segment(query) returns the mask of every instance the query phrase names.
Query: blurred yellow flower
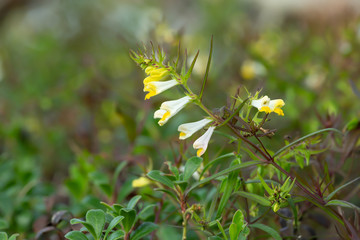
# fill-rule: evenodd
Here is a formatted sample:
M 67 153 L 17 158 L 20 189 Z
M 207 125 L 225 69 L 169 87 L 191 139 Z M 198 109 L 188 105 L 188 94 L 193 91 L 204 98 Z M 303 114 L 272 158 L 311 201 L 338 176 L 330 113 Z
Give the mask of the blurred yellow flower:
M 151 183 L 151 182 L 148 178 L 144 177 L 140 177 L 132 181 L 132 187 L 135 188 L 143 187 Z
M 255 61 L 249 60 L 247 60 L 243 62 L 243 63 L 240 70 L 241 76 L 246 80 L 250 80 L 256 77 L 257 76 L 264 76 L 266 73 L 266 68 L 260 63 Z

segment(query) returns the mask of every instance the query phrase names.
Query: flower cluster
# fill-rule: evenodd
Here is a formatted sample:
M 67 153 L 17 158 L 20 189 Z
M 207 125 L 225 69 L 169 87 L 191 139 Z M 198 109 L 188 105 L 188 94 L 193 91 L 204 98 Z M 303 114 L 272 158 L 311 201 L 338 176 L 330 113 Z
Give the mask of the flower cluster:
M 267 96 L 265 96 L 261 98 L 256 100 L 252 100 L 251 105 L 255 107 L 261 112 L 269 113 L 274 112 L 278 114 L 279 115 L 284 116 L 284 114 L 281 108 L 285 105 L 284 101 L 281 99 L 269 100 L 271 99 Z
M 145 96 L 145 100 L 160 93 L 173 87 L 181 83 L 180 80 L 175 79 L 171 79 L 172 74 L 173 75 L 171 67 L 161 67 L 155 64 L 153 65 L 149 65 L 145 67 L 145 72 L 148 76 L 143 80 L 144 86 L 144 91 L 149 93 Z M 185 96 L 181 98 L 176 100 L 166 101 L 162 103 L 159 110 L 155 111 L 154 116 L 155 119 L 159 119 L 158 124 L 162 126 L 171 118 L 175 115 L 181 110 L 189 103 L 193 100 L 190 96 Z M 186 139 L 193 135 L 196 132 L 210 124 L 213 120 L 208 118 L 204 118 L 204 119 L 194 122 L 182 124 L 178 127 L 178 131 L 180 132 L 179 139 L 182 140 Z M 207 148 L 209 141 L 214 130 L 216 126 L 210 126 L 204 135 L 203 135 L 195 141 L 193 145 L 194 149 L 197 149 L 197 156 L 200 156 L 204 154 Z

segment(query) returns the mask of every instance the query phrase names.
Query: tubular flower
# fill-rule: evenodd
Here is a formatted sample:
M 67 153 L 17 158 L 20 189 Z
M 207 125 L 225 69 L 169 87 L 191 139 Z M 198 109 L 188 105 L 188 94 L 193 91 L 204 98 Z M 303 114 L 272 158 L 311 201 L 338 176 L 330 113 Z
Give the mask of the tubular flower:
M 184 97 L 177 100 L 167 101 L 162 103 L 160 109 L 154 112 L 154 118 L 160 118 L 159 122 L 157 123 L 161 126 L 165 124 L 171 117 L 178 113 L 181 109 L 185 107 L 187 103 L 191 100 L 191 97 L 187 96 Z
M 199 157 L 204 154 L 206 150 L 210 139 L 212 135 L 215 128 L 215 126 L 210 126 L 206 132 L 199 138 L 193 143 L 193 147 L 194 149 L 198 149 L 197 152 L 197 156 Z
M 213 121 L 214 120 L 206 118 L 199 121 L 183 124 L 181 124 L 178 128 L 179 133 L 180 131 L 179 138 L 181 140 L 183 140 L 190 137 L 191 136 L 196 132 L 203 128 L 204 127 L 209 123 Z
M 153 66 L 150 66 L 145 69 L 145 73 L 149 75 L 149 76 L 144 79 L 143 83 L 146 84 L 150 82 L 156 81 L 160 81 L 161 80 L 167 76 L 169 75 L 169 73 L 168 69 L 164 68 L 157 68 Z
M 257 108 L 261 112 L 269 113 L 274 112 L 278 114 L 279 115 L 284 116 L 284 114 L 281 108 L 282 107 L 286 104 L 284 102 L 282 99 L 270 100 L 271 99 L 267 96 L 265 96 L 257 100 L 252 100 L 251 105 Z
M 144 88 L 144 92 L 148 92 L 146 96 L 145 95 L 145 100 L 150 98 L 153 96 L 157 95 L 166 90 L 178 84 L 179 83 L 175 80 L 171 80 L 167 81 L 153 81 L 145 84 Z
M 151 181 L 145 177 L 140 177 L 132 181 L 132 187 L 135 188 L 139 187 L 143 187 L 151 183 Z

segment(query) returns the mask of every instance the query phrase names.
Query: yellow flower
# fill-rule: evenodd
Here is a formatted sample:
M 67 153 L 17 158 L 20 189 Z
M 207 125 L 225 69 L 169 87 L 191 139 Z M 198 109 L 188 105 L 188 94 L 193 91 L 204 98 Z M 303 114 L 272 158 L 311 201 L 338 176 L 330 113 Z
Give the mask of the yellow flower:
M 284 116 L 284 114 L 281 108 L 282 107 L 285 105 L 284 101 L 281 99 L 269 100 L 271 99 L 267 96 L 265 96 L 261 98 L 256 100 L 252 100 L 251 105 L 257 108 L 261 112 L 269 113 L 274 112 L 278 114 L 279 115 Z
M 171 117 L 178 113 L 181 109 L 185 107 L 187 103 L 189 103 L 191 99 L 188 95 L 184 97 L 177 100 L 167 101 L 162 103 L 160 109 L 154 112 L 154 118 L 160 118 L 159 122 L 157 123 L 161 126 L 165 124 Z
M 144 92 L 150 92 L 145 96 L 145 100 L 148 99 L 153 96 L 157 95 L 166 90 L 178 84 L 180 84 L 175 80 L 170 80 L 168 81 L 153 81 L 145 84 L 144 88 Z
M 162 80 L 169 75 L 169 73 L 168 69 L 164 68 L 157 68 L 153 66 L 150 66 L 145 69 L 145 73 L 149 75 L 149 76 L 144 79 L 144 84 L 155 81 L 159 81 Z
M 260 63 L 255 61 L 249 60 L 247 60 L 243 62 L 243 63 L 240 70 L 242 77 L 247 80 L 250 80 L 256 77 L 257 76 L 262 76 L 266 74 L 266 68 Z
M 132 181 L 132 187 L 135 188 L 139 187 L 143 187 L 151 183 L 151 182 L 148 178 L 144 177 L 140 177 Z
M 215 128 L 215 126 L 210 126 L 206 132 L 199 138 L 193 143 L 193 147 L 194 149 L 198 149 L 197 152 L 197 156 L 199 157 L 204 154 L 208 146 L 208 144 Z
M 204 127 L 209 123 L 213 121 L 214 120 L 206 118 L 199 121 L 183 124 L 181 124 L 178 128 L 179 133 L 180 131 L 179 138 L 181 140 L 188 138 L 198 131 Z

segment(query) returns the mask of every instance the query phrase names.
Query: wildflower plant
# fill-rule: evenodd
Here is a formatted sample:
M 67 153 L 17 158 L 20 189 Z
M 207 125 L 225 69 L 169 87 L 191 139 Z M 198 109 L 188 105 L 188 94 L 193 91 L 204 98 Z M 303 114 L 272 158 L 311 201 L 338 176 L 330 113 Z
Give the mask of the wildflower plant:
M 187 239 L 189 224 L 210 239 L 244 239 L 251 237 L 256 228 L 260 229 L 275 239 L 282 239 L 281 235 L 274 228 L 258 222 L 270 216 L 269 210 L 283 218 L 280 209 L 291 209 L 293 222 L 296 228 L 299 222 L 299 215 L 297 204 L 304 202 L 308 202 L 318 207 L 335 220 L 337 227 L 344 226 L 344 220 L 341 214 L 329 206 L 337 204 L 323 195 L 330 190 L 320 185 L 314 188 L 305 183 L 306 181 L 299 176 L 294 176 L 291 168 L 308 166 L 310 157 L 324 151 L 324 149 L 311 150 L 310 145 L 315 136 L 323 132 L 329 132 L 342 133 L 336 129 L 328 128 L 310 134 L 291 143 L 287 142 L 285 146 L 276 152 L 269 149 L 263 142 L 262 137 L 271 138 L 276 133 L 276 129 L 267 129 L 266 124 L 273 115 L 286 116 L 285 100 L 281 99 L 272 99 L 266 95 L 260 95 L 259 91 L 251 94 L 245 87 L 246 96 L 240 96 L 239 92 L 233 97 L 232 103 L 212 111 L 202 102 L 208 77 L 212 58 L 213 46 L 211 39 L 210 52 L 201 89 L 199 93 L 194 92 L 190 86 L 192 74 L 199 52 L 195 56 L 188 69 L 185 59 L 180 67 L 180 45 L 177 58 L 173 61 L 169 60 L 161 48 L 155 49 L 153 45 L 149 53 L 146 48 L 131 52 L 131 57 L 144 71 L 147 76 L 143 79 L 146 100 L 165 91 L 172 91 L 174 87 L 182 89 L 183 98 L 165 100 L 154 114 L 154 119 L 159 119 L 158 124 L 162 126 L 186 109 L 186 105 L 196 105 L 205 116 L 201 119 L 193 119 L 193 122 L 183 123 L 178 126 L 179 140 L 191 139 L 197 155 L 189 158 L 184 162 L 167 163 L 169 171 L 150 170 L 146 175 L 157 186 L 157 190 L 176 200 L 182 217 L 183 239 Z M 216 157 L 212 160 L 205 160 L 201 157 L 210 148 L 212 135 L 217 132 L 228 137 L 231 143 L 237 143 L 234 151 Z M 219 183 L 217 188 L 209 188 L 211 201 L 194 202 L 194 192 L 206 186 L 209 183 Z M 228 158 L 232 159 L 230 165 L 220 170 L 213 172 L 213 167 Z M 201 136 L 196 139 L 192 137 L 195 132 L 202 132 Z M 136 186 L 140 179 L 134 181 Z M 305 161 L 298 160 L 305 157 Z M 270 188 L 267 182 L 272 183 Z M 294 230 L 296 235 L 298 230 Z

